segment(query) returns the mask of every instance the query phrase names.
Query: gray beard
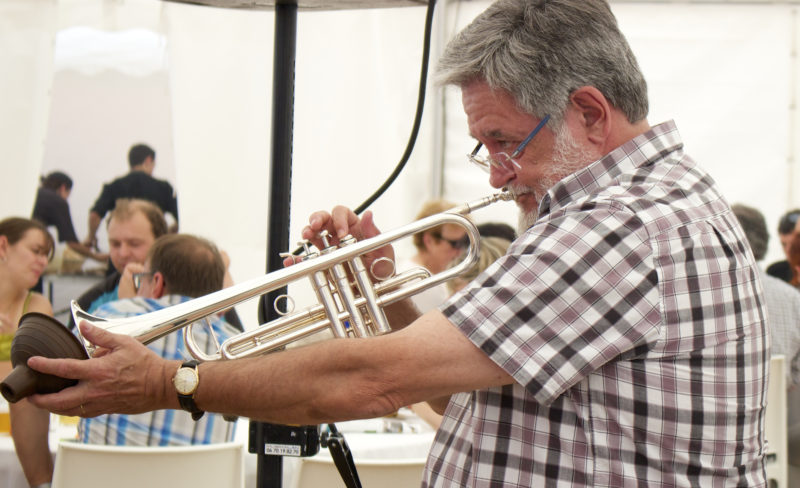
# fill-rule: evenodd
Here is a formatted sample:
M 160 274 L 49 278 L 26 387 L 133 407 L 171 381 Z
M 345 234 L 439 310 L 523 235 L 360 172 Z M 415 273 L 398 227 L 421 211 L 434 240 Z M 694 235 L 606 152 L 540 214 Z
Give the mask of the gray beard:
M 523 235 L 538 219 L 538 208 L 549 189 L 564 178 L 584 168 L 597 159 L 589 150 L 578 145 L 564 123 L 556 132 L 553 157 L 549 165 L 549 170 L 532 186 L 511 186 L 516 193 L 529 193 L 533 195 L 536 203 L 533 209 L 527 212 L 520 207 L 517 222 L 517 235 Z

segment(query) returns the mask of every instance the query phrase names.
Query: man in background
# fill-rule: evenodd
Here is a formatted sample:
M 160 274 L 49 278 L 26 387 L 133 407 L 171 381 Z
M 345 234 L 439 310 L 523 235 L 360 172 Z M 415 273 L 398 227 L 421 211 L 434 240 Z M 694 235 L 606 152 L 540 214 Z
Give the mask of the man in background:
M 771 355 L 785 355 L 786 364 L 787 386 L 793 388 L 800 385 L 800 291 L 782 280 L 769 275 L 759 268 L 760 275 L 765 295 L 769 326 L 772 336 L 772 344 Z M 733 204 L 732 209 L 744 231 L 756 261 L 761 261 L 766 256 L 769 237 L 765 218 L 761 212 L 755 208 L 740 204 Z
M 91 313 L 102 304 L 122 298 L 129 298 L 135 295 L 131 274 L 141 270 L 135 266 L 142 266 L 149 250 L 156 239 L 167 233 L 167 223 L 160 209 L 149 201 L 134 199 L 119 199 L 109 217 L 107 225 L 109 250 L 110 257 L 114 270 L 100 282 L 82 294 L 76 301 L 84 311 Z M 74 327 L 74 322 L 70 316 L 70 328 Z
M 124 176 L 118 178 L 104 186 L 100 195 L 95 202 L 89 213 L 89 231 L 85 244 L 91 247 L 96 247 L 96 236 L 100 223 L 107 212 L 115 207 L 117 199 L 124 198 L 135 198 L 150 201 L 159 207 L 164 214 L 170 213 L 176 220 L 170 231 L 176 232 L 178 224 L 178 214 L 176 194 L 169 182 L 157 179 L 152 176 L 155 166 L 156 155 L 154 150 L 145 144 L 136 144 L 130 148 L 128 155 L 130 172 Z
M 95 311 L 97 316 L 110 319 L 136 316 L 163 309 L 221 289 L 226 271 L 221 255 L 215 246 L 207 240 L 189 235 L 165 234 L 150 246 L 141 272 L 134 274 L 133 281 L 137 296 L 106 303 Z M 219 413 L 196 416 L 182 410 L 159 410 L 137 415 L 103 415 L 81 420 L 78 426 L 78 437 L 81 442 L 93 444 L 139 446 L 169 446 L 206 444 L 232 441 L 235 433 L 235 422 L 226 420 Z M 210 355 L 218 351 L 217 344 L 236 334 L 237 330 L 215 314 L 193 324 L 192 337 L 204 353 Z M 165 359 L 186 361 L 192 359 L 183 338 L 183 331 L 177 330 L 151 343 L 147 347 Z M 50 458 L 45 452 L 35 457 L 31 451 L 25 451 L 31 463 Z M 47 438 L 36 444 L 47 450 Z M 36 431 L 47 437 L 47 428 Z M 50 466 L 36 466 L 40 470 L 50 469 Z
M 185 234 L 166 234 L 156 240 L 150 248 L 141 271 L 132 275 L 136 296 L 106 303 L 95 311 L 95 315 L 109 319 L 136 316 L 160 310 L 220 290 L 223 286 L 226 269 L 221 255 L 215 245 L 205 239 Z M 177 410 L 160 410 L 138 415 L 104 415 L 80 421 L 78 438 L 84 443 L 138 446 L 157 446 L 203 444 L 232 441 L 235 423 L 224 421 L 221 415 L 207 414 L 195 421 L 189 412 Z M 239 331 L 215 314 L 192 325 L 192 336 L 204 353 L 210 355 L 218 352 L 215 339 L 222 342 Z M 192 358 L 183 339 L 182 331 L 176 331 L 146 346 L 166 359 L 187 361 Z
M 788 258 L 770 264 L 766 269 L 766 273 L 788 283 L 792 281 L 793 273 L 791 267 L 788 261 L 789 250 L 789 246 L 793 234 L 797 229 L 800 218 L 800 209 L 794 209 L 785 213 L 779 221 L 778 228 L 778 234 L 784 254 Z

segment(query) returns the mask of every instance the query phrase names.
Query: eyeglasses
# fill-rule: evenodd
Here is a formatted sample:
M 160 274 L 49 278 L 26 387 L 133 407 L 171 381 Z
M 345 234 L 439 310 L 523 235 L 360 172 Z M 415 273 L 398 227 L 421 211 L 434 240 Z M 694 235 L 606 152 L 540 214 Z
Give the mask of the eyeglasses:
M 151 276 L 155 274 L 155 272 L 151 271 L 149 272 L 145 272 L 137 273 L 133 274 L 132 278 L 135 291 L 138 291 L 141 285 L 141 281 L 143 277 L 147 276 Z
M 448 243 L 453 249 L 462 249 L 466 248 L 469 244 L 469 240 L 467 236 L 465 236 L 459 239 L 449 239 L 442 237 L 444 236 L 433 234 L 437 239 Z
M 524 149 L 533 138 L 545 125 L 550 118 L 548 113 L 530 133 L 517 147 L 511 155 L 503 152 L 491 154 L 484 158 L 484 157 L 477 155 L 483 144 L 479 142 L 471 153 L 467 156 L 469 160 L 480 168 L 487 172 L 493 167 L 509 170 L 513 170 L 513 165 L 517 168 L 521 167 L 516 159 L 520 157 Z

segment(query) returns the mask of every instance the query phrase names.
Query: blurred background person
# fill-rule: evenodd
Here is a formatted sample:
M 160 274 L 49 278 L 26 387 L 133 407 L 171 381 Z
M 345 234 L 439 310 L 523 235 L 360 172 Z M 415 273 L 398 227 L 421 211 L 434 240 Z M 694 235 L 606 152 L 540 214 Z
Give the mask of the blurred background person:
M 97 252 L 90 247 L 80 242 L 75 232 L 68 202 L 73 186 L 73 180 L 66 174 L 59 171 L 54 171 L 41 179 L 41 185 L 38 190 L 32 214 L 33 218 L 43 223 L 45 227 L 55 226 L 57 234 L 57 242 L 66 244 L 71 250 L 80 255 L 104 263 L 108 260 L 108 254 Z
M 146 200 L 152 202 L 159 207 L 164 214 L 170 213 L 176 220 L 170 230 L 176 233 L 178 226 L 178 217 L 177 198 L 174 190 L 169 182 L 157 179 L 152 176 L 155 167 L 156 153 L 152 148 L 144 144 L 136 144 L 131 147 L 128 154 L 130 172 L 104 185 L 100 194 L 89 213 L 89 231 L 85 243 L 90 247 L 96 247 L 97 231 L 104 216 L 115 207 L 117 200 L 121 198 L 133 198 Z
M 787 375 L 787 417 L 786 421 L 788 446 L 789 476 L 789 486 L 795 486 L 800 476 L 800 415 L 800 362 L 798 358 L 800 346 L 800 305 L 798 301 L 800 282 L 800 232 L 795 231 L 781 239 L 787 256 L 786 267 L 790 273 L 789 287 L 778 287 L 785 284 L 782 280 L 765 274 L 762 279 L 768 314 L 768 322 L 772 336 L 772 355 L 781 354 L 785 356 L 785 367 Z M 781 224 L 789 225 L 789 221 L 795 219 L 790 216 L 791 212 L 781 219 Z M 744 230 L 747 234 L 747 227 L 743 224 Z
M 107 222 L 109 254 L 114 270 L 100 282 L 82 294 L 77 300 L 78 304 L 84 311 L 92 313 L 102 304 L 122 298 L 129 298 L 135 296 L 132 275 L 141 270 L 148 252 L 155 240 L 168 232 L 167 223 L 160 209 L 151 202 L 137 199 L 119 199 L 111 213 Z M 74 327 L 74 321 L 70 315 L 70 328 Z
M 499 222 L 488 222 L 477 225 L 478 230 L 481 237 L 494 237 L 501 238 L 512 243 L 517 237 L 516 230 L 511 226 L 505 223 Z
M 481 236 L 478 261 L 472 268 L 445 283 L 450 294 L 457 292 L 473 280 L 499 258 L 505 255 L 516 233 L 512 227 L 501 223 L 489 223 L 478 226 Z M 437 430 L 442 420 L 442 413 L 450 400 L 450 396 L 437 399 L 431 402 L 421 402 L 408 407 L 433 428 Z M 451 261 L 450 266 L 458 264 L 461 260 L 457 258 Z M 496 233 L 505 237 L 495 237 Z M 493 234 L 485 237 L 484 233 Z M 512 237 L 511 241 L 506 237 Z M 436 409 L 430 405 L 436 405 Z
M 222 257 L 214 244 L 202 238 L 184 234 L 167 234 L 157 239 L 150 248 L 142 270 L 133 275 L 136 297 L 106 303 L 95 311 L 95 315 L 106 318 L 131 317 L 160 310 L 222 289 L 226 271 Z M 193 420 L 190 413 L 182 410 L 161 410 L 138 415 L 107 415 L 81 420 L 79 424 L 79 439 L 84 443 L 141 446 L 159 446 L 215 443 L 233 441 L 235 423 L 224 421 L 222 415 L 205 413 L 198 421 Z M 197 344 L 209 355 L 217 352 L 216 340 L 223 341 L 239 331 L 215 314 L 194 324 L 192 334 Z M 188 360 L 192 359 L 183 339 L 183 332 L 179 330 L 149 344 L 149 348 L 166 359 Z
M 466 272 L 448 281 L 446 284 L 450 293 L 454 293 L 460 290 L 506 253 L 511 243 L 511 241 L 502 237 L 481 237 L 478 263 Z M 459 260 L 454 260 L 452 264 L 457 264 Z
M 150 246 L 141 271 L 132 277 L 137 296 L 104 303 L 95 311 L 97 316 L 110 319 L 136 316 L 160 310 L 221 289 L 224 281 L 225 267 L 221 254 L 211 242 L 191 235 L 167 234 L 159 238 Z M 103 415 L 92 418 L 81 419 L 78 425 L 78 440 L 84 443 L 110 445 L 145 446 L 168 446 L 206 444 L 232 441 L 235 433 L 235 421 L 226 421 L 221 414 L 205 414 L 195 420 L 191 413 L 181 410 L 161 410 L 135 415 Z M 44 418 L 36 418 L 35 436 L 30 429 L 23 432 L 26 438 L 36 438 L 35 447 L 18 453 L 21 463 L 50 480 L 53 468 L 47 438 L 47 425 Z M 203 352 L 210 355 L 217 352 L 217 340 L 222 341 L 236 334 L 237 330 L 220 318 L 213 315 L 196 322 L 192 330 L 192 336 Z M 146 346 L 164 358 L 186 361 L 192 358 L 185 344 L 182 330 L 177 330 L 151 343 Z
M 468 241 L 464 240 L 466 232 L 461 226 L 454 224 L 443 224 L 426 230 L 413 235 L 413 241 L 416 251 L 414 255 L 406 259 L 399 259 L 396 268 L 398 272 L 422 266 L 433 274 L 441 272 L 446 269 L 451 262 L 461 254 Z M 429 288 L 411 297 L 414 303 L 422 313 L 432 309 L 442 303 L 450 295 L 445 283 Z M 440 213 L 455 207 L 454 203 L 441 199 L 425 202 L 414 219 L 417 220 Z
M 787 384 L 791 389 L 800 385 L 800 291 L 786 282 L 767 274 L 759 267 L 767 307 L 768 323 L 772 337 L 772 355 L 785 355 Z M 758 209 L 740 204 L 734 204 L 731 208 L 742 226 L 755 258 L 759 262 L 766 256 L 769 237 L 765 218 Z M 796 250 L 800 255 L 800 242 Z M 790 246 L 795 239 L 789 239 Z
M 769 265 L 766 270 L 767 274 L 782 280 L 788 283 L 792 280 L 793 272 L 788 260 L 789 252 L 788 248 L 793 234 L 797 229 L 800 218 L 800 209 L 794 209 L 785 213 L 779 221 L 778 228 L 778 236 L 785 255 L 786 259 L 775 262 Z
M 160 209 L 151 202 L 138 199 L 118 199 L 115 207 L 110 214 L 107 223 L 108 242 L 110 258 L 115 271 L 77 298 L 78 305 L 86 312 L 92 313 L 103 304 L 123 298 L 130 298 L 136 296 L 133 275 L 142 271 L 146 256 L 155 241 L 168 233 L 166 221 Z M 243 330 L 243 326 L 235 308 L 223 312 L 227 322 L 239 330 Z M 222 253 L 225 266 L 224 285 L 229 286 L 233 283 L 228 271 L 229 258 L 226 253 Z M 69 327 L 74 329 L 75 323 L 70 314 Z
M 44 296 L 29 289 L 36 284 L 46 267 L 54 249 L 53 239 L 42 224 L 36 220 L 13 217 L 0 221 L 0 335 L 0 360 L 9 361 L 11 339 L 16 331 L 21 317 L 26 313 L 35 312 L 53 316 L 52 306 Z M 49 412 L 37 408 L 24 399 L 9 406 L 12 436 L 16 452 L 28 483 L 33 486 L 51 482 L 53 462 L 48 443 Z

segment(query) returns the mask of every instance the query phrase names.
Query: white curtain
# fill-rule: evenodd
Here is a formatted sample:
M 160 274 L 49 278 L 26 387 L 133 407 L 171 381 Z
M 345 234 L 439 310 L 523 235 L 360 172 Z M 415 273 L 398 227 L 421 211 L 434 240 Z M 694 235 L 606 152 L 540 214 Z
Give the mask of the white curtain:
M 0 145 L 3 149 L 2 174 L 0 181 L 0 218 L 11 216 L 29 216 L 31 212 L 44 150 L 53 64 L 53 41 L 56 29 L 56 11 L 57 5 L 55 0 L 6 0 L 0 3 L 0 98 Z

